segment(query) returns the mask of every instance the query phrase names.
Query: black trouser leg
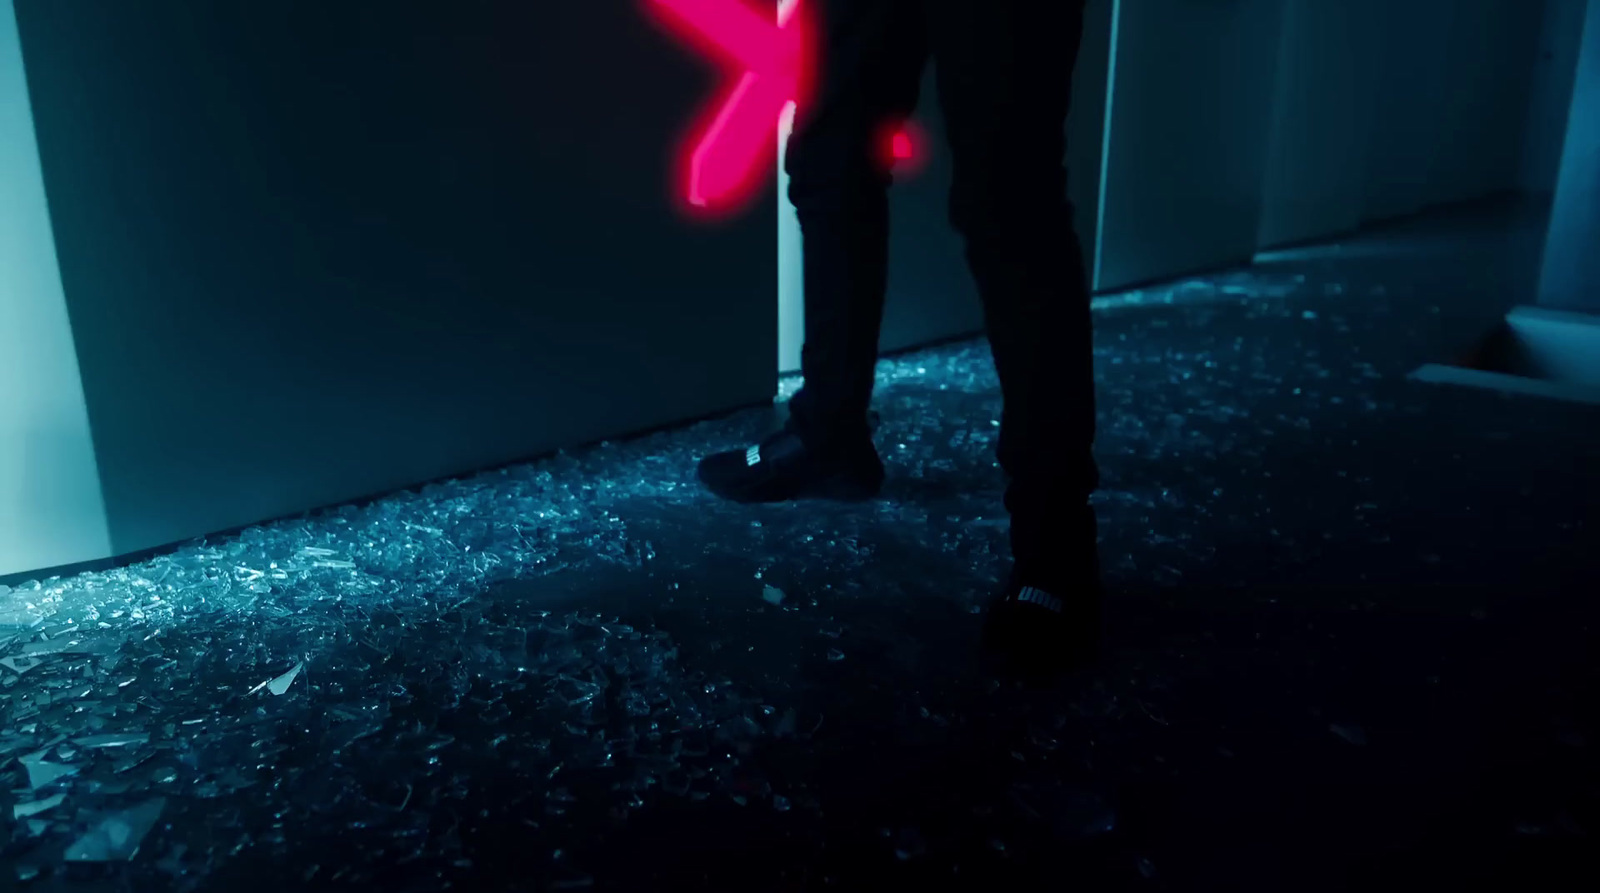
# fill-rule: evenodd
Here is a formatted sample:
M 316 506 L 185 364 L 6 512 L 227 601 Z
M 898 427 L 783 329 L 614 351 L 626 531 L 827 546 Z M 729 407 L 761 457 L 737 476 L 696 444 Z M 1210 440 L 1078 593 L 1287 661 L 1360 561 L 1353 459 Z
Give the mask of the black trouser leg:
M 1005 502 L 1012 515 L 1012 544 L 1019 571 L 1035 585 L 1053 585 L 1047 577 L 1062 574 L 1061 585 L 1069 585 L 1082 563 L 1093 561 L 1093 517 L 1086 500 L 1099 481 L 1091 450 L 1095 434 L 1094 382 L 1088 279 L 1066 192 L 1065 131 L 1073 70 L 1082 33 L 1083 0 L 928 0 L 928 30 L 953 159 L 952 221 L 965 239 L 969 262 L 979 289 L 1004 400 L 999 460 L 1010 479 Z
M 816 97 L 798 115 L 787 153 L 790 193 L 803 232 L 805 341 L 802 350 L 803 389 L 790 401 L 791 425 L 810 448 L 824 453 L 841 445 L 848 449 L 868 442 L 868 415 L 887 281 L 889 173 L 877 145 L 886 126 L 914 109 L 926 57 L 922 0 L 812 0 L 811 12 L 819 17 L 822 61 Z

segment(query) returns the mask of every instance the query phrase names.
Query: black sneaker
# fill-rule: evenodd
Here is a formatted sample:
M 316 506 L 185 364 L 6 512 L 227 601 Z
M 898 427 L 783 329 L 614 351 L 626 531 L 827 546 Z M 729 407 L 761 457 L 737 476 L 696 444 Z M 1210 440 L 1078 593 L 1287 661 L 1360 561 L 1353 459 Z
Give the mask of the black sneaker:
M 983 645 L 988 655 L 1025 672 L 1052 672 L 1083 668 L 1098 660 L 1101 646 L 1101 587 L 1097 580 L 1091 580 L 1070 591 L 1059 587 L 1050 590 L 1014 581 L 991 603 L 983 633 Z
M 768 503 L 804 499 L 858 501 L 871 499 L 881 491 L 885 475 L 884 465 L 869 441 L 853 450 L 822 456 L 814 455 L 793 432 L 783 431 L 748 449 L 729 451 L 707 457 L 699 463 L 698 478 L 715 496 L 741 503 Z

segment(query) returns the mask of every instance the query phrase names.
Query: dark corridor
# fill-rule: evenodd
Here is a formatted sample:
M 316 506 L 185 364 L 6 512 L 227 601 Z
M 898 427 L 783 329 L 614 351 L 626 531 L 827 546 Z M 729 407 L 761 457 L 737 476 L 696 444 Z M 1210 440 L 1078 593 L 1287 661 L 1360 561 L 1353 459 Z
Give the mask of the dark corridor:
M 1000 572 L 1005 530 L 992 451 L 999 399 L 985 347 L 967 342 L 883 362 L 878 442 L 891 468 L 890 494 L 871 506 L 730 507 L 692 485 L 693 458 L 769 425 L 765 411 L 579 452 L 197 545 L 126 568 L 21 587 L 10 596 L 31 609 L 0 632 L 10 717 L 0 736 L 13 819 L 4 858 L 31 890 L 418 890 L 1166 889 L 1277 890 L 1439 888 L 1593 889 L 1597 808 L 1596 533 L 1587 516 L 1600 492 L 1595 408 L 1408 381 L 1408 371 L 1457 349 L 1533 287 L 1537 224 L 1504 207 L 1429 219 L 1337 245 L 1277 254 L 1251 270 L 1103 299 L 1099 315 L 1103 548 L 1110 591 L 1110 654 L 1101 667 L 1052 687 L 1024 688 L 981 674 L 972 659 L 981 603 Z M 77 864 L 136 847 L 134 864 Z

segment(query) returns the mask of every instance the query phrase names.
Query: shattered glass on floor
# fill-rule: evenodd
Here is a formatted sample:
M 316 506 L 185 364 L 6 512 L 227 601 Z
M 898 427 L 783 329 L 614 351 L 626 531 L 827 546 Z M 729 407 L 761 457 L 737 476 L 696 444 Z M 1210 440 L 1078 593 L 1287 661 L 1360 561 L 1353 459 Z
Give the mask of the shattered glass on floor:
M 427 865 L 469 870 L 459 829 L 438 826 L 440 816 L 465 805 L 488 765 L 534 837 L 547 829 L 555 850 L 571 815 L 598 812 L 620 821 L 654 788 L 701 800 L 739 783 L 733 762 L 715 750 L 771 726 L 749 695 L 680 667 L 676 645 L 664 633 L 586 611 L 547 611 L 534 599 L 495 597 L 496 582 L 584 572 L 597 564 L 639 567 L 652 557 L 650 545 L 632 541 L 614 510 L 619 500 L 639 498 L 638 488 L 589 477 L 575 460 L 560 460 L 432 487 L 306 521 L 277 524 L 108 573 L 24 586 L 5 594 L 17 619 L 34 619 L 4 636 L 6 721 L 0 751 L 25 772 L 15 813 L 29 822 L 16 854 L 21 877 L 51 863 L 125 861 L 134 857 L 157 822 L 174 830 L 151 841 L 162 868 L 197 881 L 218 858 L 244 851 L 281 858 L 303 851 L 308 834 L 342 834 L 359 859 L 304 868 L 360 883 L 366 863 L 427 857 Z M 570 785 L 605 777 L 607 794 L 578 804 Z
M 1429 388 L 1403 380 L 1429 346 L 1449 343 L 1496 301 L 1515 264 L 1480 250 L 1441 280 L 1437 264 L 1369 250 L 1358 263 L 1323 257 L 1103 300 L 1099 307 L 1103 547 L 1113 599 L 1111 657 L 1088 676 L 1039 690 L 987 677 L 971 657 L 982 603 L 1003 570 L 1005 529 L 993 452 L 1000 400 L 985 346 L 969 342 L 881 364 L 878 441 L 892 472 L 890 491 L 874 505 L 744 508 L 711 502 L 691 481 L 696 456 L 757 435 L 774 420 L 761 411 L 447 483 L 190 547 L 123 569 L 0 589 L 0 755 L 10 794 L 4 866 L 27 889 L 274 890 L 299 889 L 852 889 L 868 883 L 1155 886 L 1300 889 L 1419 876 L 1431 883 L 1562 861 L 1595 826 L 1593 610 L 1574 592 L 1597 568 L 1583 495 L 1600 492 L 1583 447 L 1600 428 L 1582 409 Z

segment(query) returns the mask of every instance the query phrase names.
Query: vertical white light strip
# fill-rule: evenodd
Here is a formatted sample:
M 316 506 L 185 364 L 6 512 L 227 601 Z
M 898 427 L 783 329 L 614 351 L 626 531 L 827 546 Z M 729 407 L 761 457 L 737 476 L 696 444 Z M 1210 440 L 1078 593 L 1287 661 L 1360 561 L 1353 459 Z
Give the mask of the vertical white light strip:
M 778 167 L 776 178 L 778 193 L 777 213 L 778 263 L 777 297 L 778 301 L 778 373 L 783 374 L 798 371 L 800 364 L 800 352 L 804 337 L 803 277 L 802 241 L 796 211 L 788 199 L 788 177 L 784 169 L 787 141 L 792 129 L 795 110 L 793 102 L 785 108 L 778 126 Z M 778 13 L 780 20 L 786 20 L 798 0 L 781 0 Z
M 803 246 L 797 212 L 788 199 L 789 178 L 783 168 L 787 140 L 791 131 L 795 109 L 792 103 L 785 110 L 779 125 L 779 168 L 777 173 L 778 203 L 777 235 L 778 239 L 778 370 L 781 375 L 797 371 L 800 365 L 800 352 L 804 337 Z
M 1113 0 L 1110 34 L 1110 47 L 1107 76 L 1106 97 L 1103 126 L 1094 259 L 1092 290 L 1099 291 L 1105 238 L 1105 219 L 1107 203 L 1107 179 L 1112 160 L 1111 156 L 1113 116 L 1117 71 L 1121 0 Z
M 110 539 L 77 360 L 58 265 L 40 163 L 13 0 L 0 0 L 0 577 L 109 557 Z M 0 626 L 11 616 L 5 596 L 0 594 Z

